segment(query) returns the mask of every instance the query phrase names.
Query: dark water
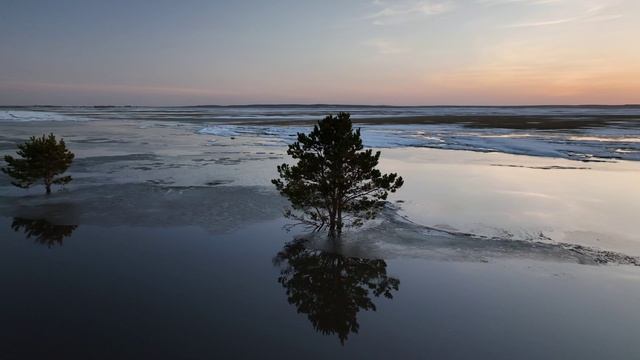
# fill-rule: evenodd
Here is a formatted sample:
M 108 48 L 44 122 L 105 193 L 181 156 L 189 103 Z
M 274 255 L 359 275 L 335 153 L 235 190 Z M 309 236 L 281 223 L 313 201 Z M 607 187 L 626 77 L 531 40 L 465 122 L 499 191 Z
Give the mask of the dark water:
M 107 359 L 120 358 L 318 358 L 555 359 L 631 359 L 640 356 L 638 337 L 640 293 L 637 269 L 623 266 L 591 266 L 504 259 L 488 263 L 438 262 L 415 259 L 356 259 L 307 248 L 282 229 L 280 220 L 255 224 L 225 235 L 213 235 L 197 227 L 157 228 L 78 226 L 57 226 L 38 220 L 0 218 L 0 359 L 49 358 Z

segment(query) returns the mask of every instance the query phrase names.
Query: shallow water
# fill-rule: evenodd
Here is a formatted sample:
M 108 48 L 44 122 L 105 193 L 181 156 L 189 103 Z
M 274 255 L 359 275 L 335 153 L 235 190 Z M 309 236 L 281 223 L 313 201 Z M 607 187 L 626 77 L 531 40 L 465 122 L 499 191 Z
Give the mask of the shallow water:
M 632 266 L 593 266 L 526 260 L 498 260 L 490 262 L 448 262 L 401 258 L 390 260 L 345 260 L 328 253 L 288 250 L 285 264 L 272 261 L 293 237 L 282 230 L 280 220 L 252 224 L 236 232 L 214 235 L 196 227 L 151 228 L 123 226 L 109 227 L 80 225 L 61 243 L 41 244 L 10 228 L 12 219 L 0 219 L 0 238 L 0 286 L 5 290 L 0 298 L 0 343 L 5 358 L 49 357 L 66 358 L 191 358 L 232 357 L 263 358 L 267 353 L 285 357 L 448 358 L 537 359 L 541 358 L 630 359 L 640 353 L 635 329 L 640 321 L 640 273 Z M 381 280 L 392 281 L 391 285 L 381 285 L 392 298 L 366 290 L 369 282 L 380 284 Z M 297 278 L 283 285 L 278 280 L 284 270 Z
M 381 168 L 402 174 L 406 184 L 378 220 L 347 236 L 338 249 L 317 238 L 302 244 L 282 228 L 284 203 L 268 181 L 276 176 L 275 166 L 287 160 L 282 135 L 212 135 L 200 133 L 203 123 L 104 119 L 100 121 L 42 121 L 2 123 L 0 155 L 12 153 L 16 143 L 35 133 L 51 131 L 64 137 L 77 156 L 71 171 L 75 181 L 46 198 L 41 187 L 25 190 L 14 188 L 0 175 L 0 341 L 1 358 L 202 358 L 221 357 L 262 358 L 276 354 L 282 357 L 501 359 L 580 358 L 585 359 L 626 359 L 638 357 L 637 327 L 640 322 L 640 267 L 620 264 L 640 263 L 624 254 L 639 255 L 640 163 L 632 161 L 587 162 L 548 157 L 407 147 L 383 148 Z
M 385 148 L 423 147 L 565 158 L 583 161 L 598 161 L 603 158 L 610 159 L 640 160 L 640 106 L 555 106 L 521 107 L 398 107 L 376 106 L 298 105 L 272 105 L 266 106 L 141 107 L 0 107 L 0 124 L 57 123 L 76 123 L 96 121 L 113 121 L 134 122 L 142 126 L 194 126 L 199 134 L 228 137 L 250 136 L 260 142 L 278 146 L 293 141 L 297 131 L 308 131 L 314 120 L 346 110 L 362 129 L 365 146 Z
M 411 220 L 419 224 L 443 230 L 507 239 L 567 242 L 640 256 L 640 225 L 635 218 L 640 211 L 640 192 L 637 184 L 640 177 L 640 162 L 619 160 L 599 162 L 586 162 L 547 157 L 406 147 L 382 149 L 381 166 L 387 171 L 397 172 L 406 178 L 405 186 L 391 198 Z M 71 170 L 74 180 L 56 201 L 80 203 L 84 221 L 97 224 L 116 215 L 133 219 L 149 219 L 147 212 L 124 213 L 117 205 L 133 209 L 161 209 L 182 209 L 177 215 L 166 212 L 153 224 L 202 225 L 211 222 L 210 228 L 227 228 L 228 217 L 222 216 L 217 206 L 197 202 L 203 195 L 191 190 L 233 186 L 256 186 L 272 192 L 267 201 L 276 213 L 285 205 L 276 201 L 270 179 L 277 177 L 275 166 L 286 160 L 286 148 L 283 142 L 272 143 L 250 134 L 235 137 L 203 135 L 197 132 L 201 125 L 165 122 L 104 121 L 74 123 L 66 122 L 28 123 L 5 125 L 3 136 L 11 142 L 19 141 L 35 131 L 51 131 L 65 138 L 77 157 Z M 37 201 L 41 188 L 22 190 L 11 186 L 6 176 L 0 174 L 0 215 L 17 216 L 13 205 L 19 204 L 28 215 L 41 205 Z M 0 151 L 0 155 L 13 152 L 8 148 Z M 253 203 L 249 209 L 266 207 Z M 230 193 L 242 194 L 244 190 L 236 189 Z M 242 215 L 240 210 L 233 218 L 239 219 Z M 224 196 L 224 192 L 219 192 L 211 196 Z M 157 203 L 152 199 L 165 199 Z
M 640 160 L 640 127 L 619 129 L 612 127 L 601 129 L 580 129 L 544 131 L 486 128 L 469 129 L 460 124 L 417 124 L 411 125 L 359 124 L 364 145 L 368 147 L 385 148 L 428 148 L 485 152 L 498 152 L 510 154 L 562 158 L 587 162 L 612 161 L 609 159 Z M 228 137 L 249 136 L 265 141 L 273 141 L 273 145 L 279 146 L 294 142 L 298 132 L 310 132 L 312 126 L 274 125 L 276 126 L 212 124 L 199 130 L 198 134 Z
M 384 152 L 383 168 L 402 174 L 406 181 L 403 190 L 392 198 L 404 201 L 400 205 L 412 221 L 441 229 L 469 233 L 491 237 L 576 243 L 640 256 L 640 224 L 637 220 L 640 209 L 640 162 L 593 163 L 582 164 L 567 160 L 520 156 L 496 153 L 484 154 L 454 151 L 442 152 L 422 149 L 410 150 L 389 149 Z

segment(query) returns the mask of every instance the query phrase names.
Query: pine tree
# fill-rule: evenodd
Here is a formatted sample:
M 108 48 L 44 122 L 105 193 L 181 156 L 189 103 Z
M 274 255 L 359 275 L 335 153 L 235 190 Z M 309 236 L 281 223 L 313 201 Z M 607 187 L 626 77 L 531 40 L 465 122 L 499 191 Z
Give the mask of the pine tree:
M 46 193 L 51 194 L 51 184 L 66 184 L 72 180 L 71 176 L 67 176 L 57 177 L 68 169 L 74 158 L 74 154 L 67 149 L 64 140 L 57 141 L 56 137 L 52 133 L 49 136 L 43 135 L 39 137 L 32 136 L 29 140 L 22 144 L 18 145 L 17 155 L 21 158 L 15 158 L 9 155 L 5 155 L 4 159 L 8 166 L 1 168 L 2 172 L 13 178 L 12 184 L 21 188 L 28 188 L 38 181 L 42 179 L 46 189 Z
M 339 113 L 336 117 L 329 115 L 317 123 L 309 134 L 298 133 L 297 141 L 289 146 L 287 153 L 298 162 L 294 165 L 283 164 L 277 167 L 280 177 L 271 181 L 280 192 L 290 200 L 293 210 L 286 213 L 288 217 L 293 218 L 304 224 L 313 226 L 316 231 L 328 228 L 330 237 L 337 238 L 345 225 L 359 226 L 364 220 L 374 218 L 384 205 L 389 192 L 394 192 L 403 185 L 403 179 L 395 173 L 382 174 L 377 168 L 380 152 L 373 153 L 371 149 L 364 150 L 359 129 L 354 130 L 348 113 Z

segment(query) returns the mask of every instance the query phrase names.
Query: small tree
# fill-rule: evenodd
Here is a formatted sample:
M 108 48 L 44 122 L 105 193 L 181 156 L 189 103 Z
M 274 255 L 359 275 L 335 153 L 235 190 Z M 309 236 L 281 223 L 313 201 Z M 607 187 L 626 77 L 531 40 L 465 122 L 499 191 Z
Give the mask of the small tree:
M 46 189 L 46 193 L 51 194 L 51 184 L 66 184 L 72 180 L 71 176 L 67 176 L 57 177 L 68 169 L 74 158 L 74 154 L 67 149 L 64 140 L 57 141 L 56 137 L 52 133 L 49 136 L 43 135 L 39 137 L 32 136 L 29 140 L 22 144 L 18 145 L 17 155 L 21 158 L 17 158 L 7 155 L 3 158 L 8 165 L 0 170 L 14 179 L 11 184 L 21 188 L 28 188 L 42 178 Z
M 336 117 L 329 115 L 317 123 L 309 134 L 298 133 L 297 141 L 289 146 L 287 154 L 299 162 L 294 165 L 283 164 L 277 167 L 280 177 L 271 181 L 280 192 L 290 200 L 293 210 L 286 213 L 288 217 L 293 218 L 305 224 L 313 226 L 316 231 L 328 228 L 330 237 L 334 238 L 340 235 L 344 225 L 359 226 L 364 220 L 373 218 L 384 205 L 388 192 L 394 192 L 403 185 L 403 179 L 395 173 L 383 174 L 376 168 L 380 155 L 379 151 L 374 154 L 370 149 L 364 150 L 359 129 L 353 130 L 349 113 L 339 113 Z

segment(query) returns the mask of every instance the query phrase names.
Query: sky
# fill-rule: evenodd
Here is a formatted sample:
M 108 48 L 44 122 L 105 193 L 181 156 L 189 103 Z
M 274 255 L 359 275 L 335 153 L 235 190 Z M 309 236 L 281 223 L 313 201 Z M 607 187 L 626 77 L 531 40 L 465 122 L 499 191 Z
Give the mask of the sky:
M 640 0 L 331 0 L 317 1 L 291 0 L 201 1 L 197 0 L 111 1 L 77 0 L 0 0 L 0 105 L 172 105 L 286 103 L 386 104 L 393 105 L 518 105 L 541 104 L 640 104 Z

